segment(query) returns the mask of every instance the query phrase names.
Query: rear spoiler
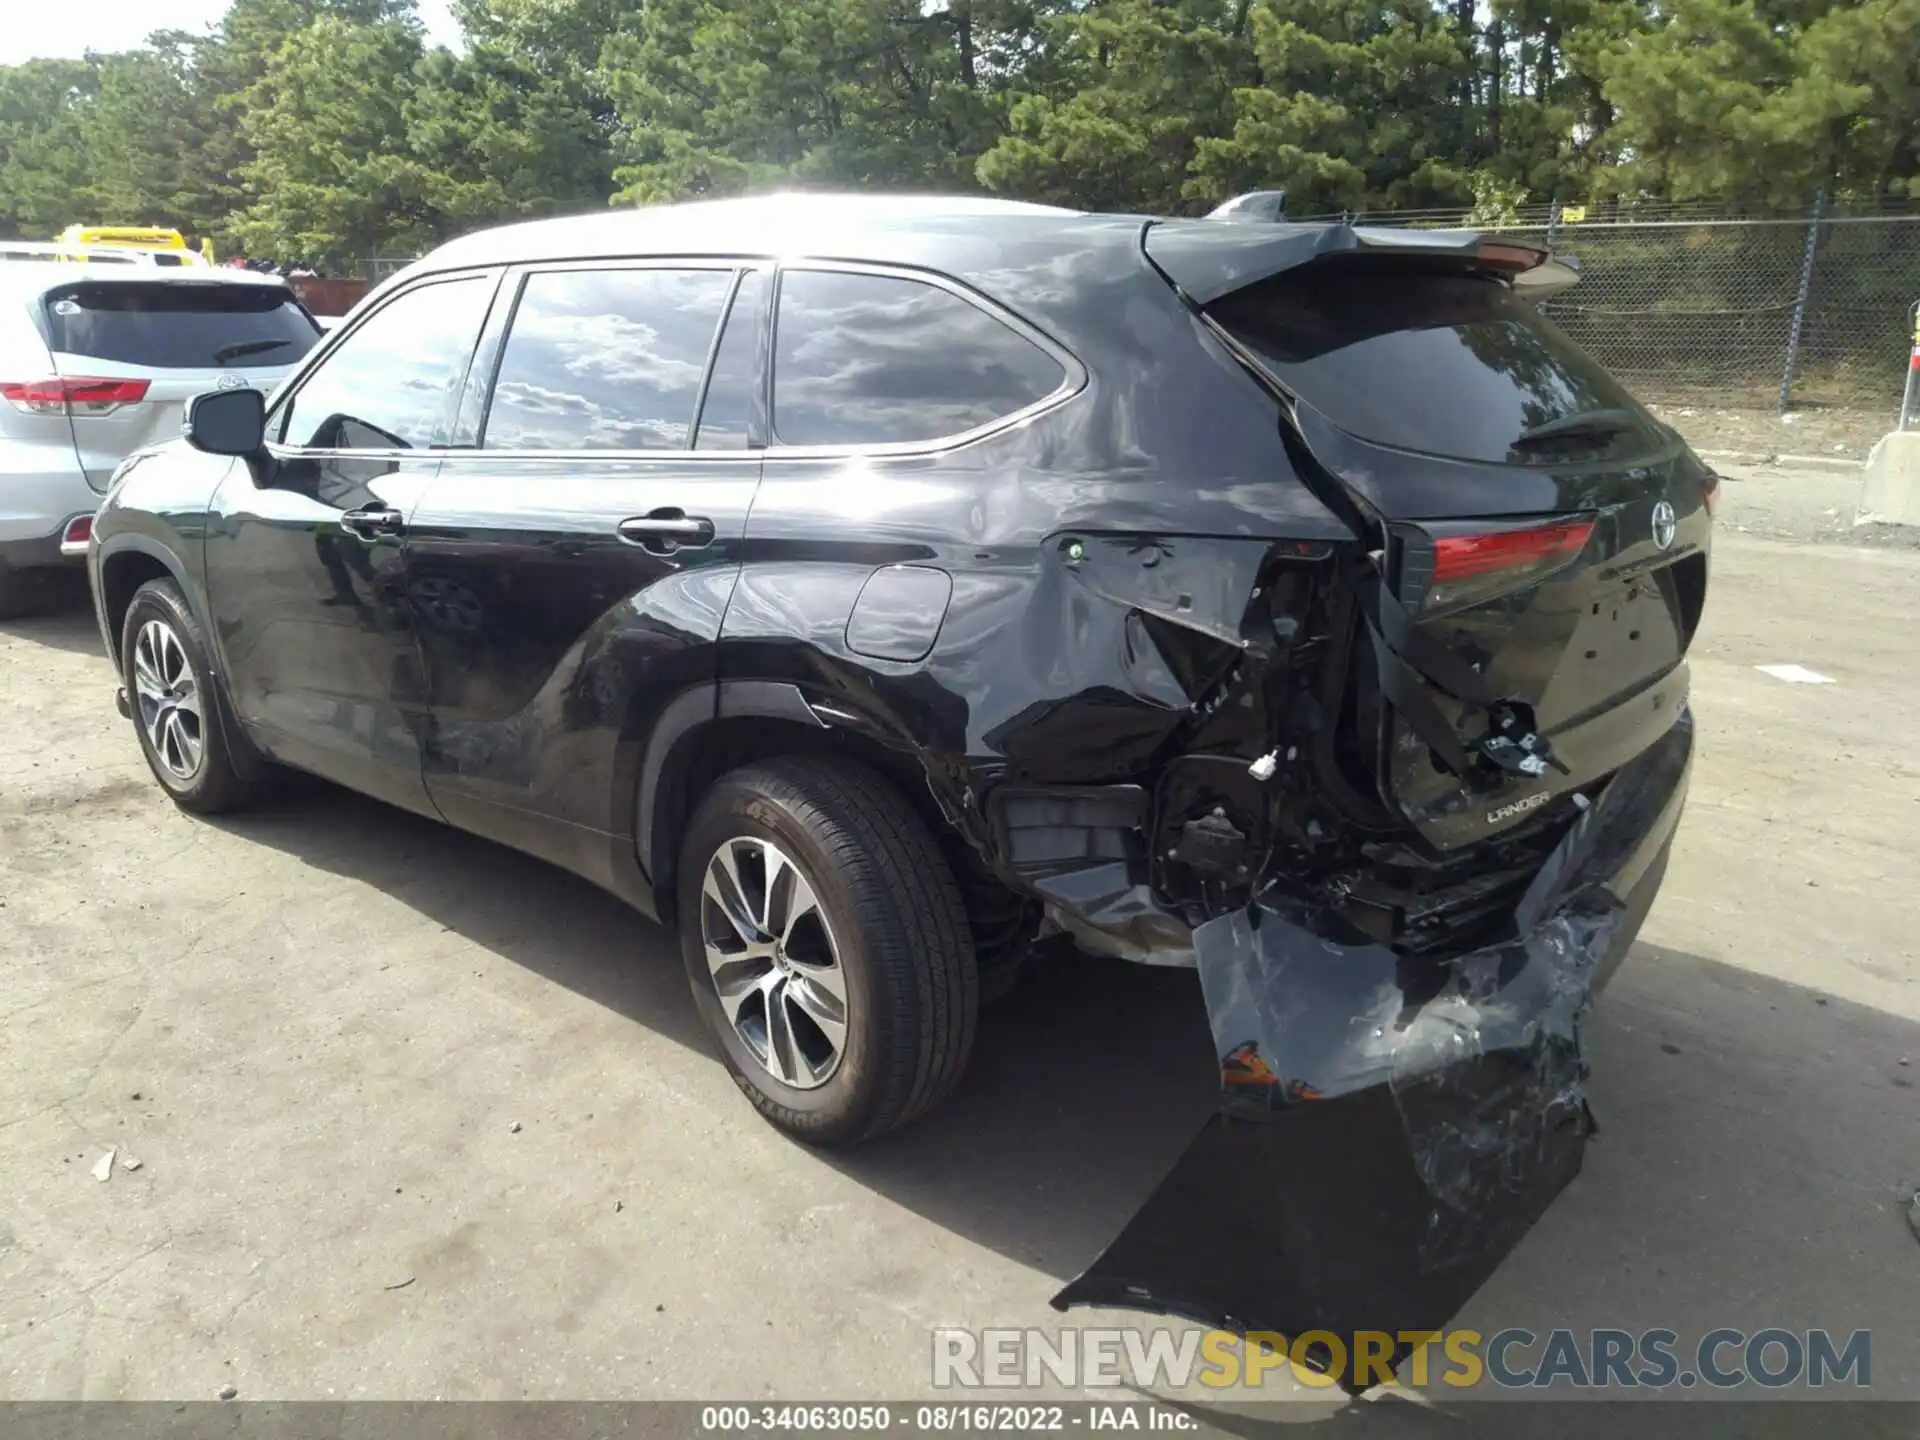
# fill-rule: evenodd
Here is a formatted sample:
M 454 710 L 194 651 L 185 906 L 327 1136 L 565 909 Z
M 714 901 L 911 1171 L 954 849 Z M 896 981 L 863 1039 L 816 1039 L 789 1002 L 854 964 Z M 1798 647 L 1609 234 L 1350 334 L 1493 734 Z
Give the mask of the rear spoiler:
M 1195 306 L 1205 306 L 1231 293 L 1297 267 L 1337 255 L 1376 253 L 1449 260 L 1507 278 L 1519 291 L 1536 300 L 1564 291 L 1580 279 L 1578 263 L 1521 240 L 1473 232 L 1354 226 L 1339 222 L 1255 221 L 1242 211 L 1195 220 L 1150 221 L 1143 230 L 1142 245 L 1148 260 Z

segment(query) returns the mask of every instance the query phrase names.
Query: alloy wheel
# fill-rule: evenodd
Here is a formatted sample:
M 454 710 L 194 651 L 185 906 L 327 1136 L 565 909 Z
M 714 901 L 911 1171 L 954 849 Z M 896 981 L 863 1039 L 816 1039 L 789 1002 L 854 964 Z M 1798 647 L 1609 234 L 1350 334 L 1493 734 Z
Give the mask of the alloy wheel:
M 814 1089 L 830 1080 L 842 1060 L 848 1028 L 847 986 L 835 938 L 811 884 L 791 859 L 772 842 L 742 835 L 723 842 L 709 861 L 701 892 L 701 935 L 715 991 L 727 1020 L 752 1055 L 775 1080 L 798 1089 Z
M 165 620 L 147 620 L 138 631 L 133 658 L 134 680 L 139 720 L 153 755 L 175 780 L 190 782 L 200 770 L 204 756 L 204 720 L 201 693 L 179 637 Z

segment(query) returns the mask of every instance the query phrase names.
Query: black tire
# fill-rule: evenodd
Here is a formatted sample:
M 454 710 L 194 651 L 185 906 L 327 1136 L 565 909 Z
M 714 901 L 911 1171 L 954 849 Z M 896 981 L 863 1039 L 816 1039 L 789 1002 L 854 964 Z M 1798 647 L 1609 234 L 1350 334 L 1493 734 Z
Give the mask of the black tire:
M 154 776 L 178 806 L 197 813 L 216 813 L 236 807 L 254 792 L 258 771 L 248 754 L 237 754 L 231 738 L 238 733 L 224 691 L 209 662 L 203 632 L 174 581 L 166 578 L 146 582 L 135 593 L 123 623 L 120 648 L 123 676 L 138 742 Z M 175 637 L 201 703 L 196 730 L 200 745 L 199 762 L 190 775 L 182 776 L 158 752 L 145 724 L 136 667 L 136 649 L 145 626 L 157 620 Z
M 956 1086 L 971 1051 L 978 1011 L 978 974 L 961 894 L 926 825 L 887 781 L 868 768 L 832 757 L 793 756 L 747 766 L 721 777 L 705 794 L 686 832 L 680 855 L 678 915 L 683 955 L 694 995 L 736 1083 L 763 1116 L 798 1139 L 817 1144 L 844 1144 L 870 1139 L 908 1123 L 938 1104 Z M 835 1069 L 815 1088 L 797 1088 L 775 1077 L 727 1017 L 719 998 L 704 943 L 703 888 L 709 865 L 723 845 L 735 840 L 771 842 L 811 886 L 831 934 L 846 999 L 846 1034 Z

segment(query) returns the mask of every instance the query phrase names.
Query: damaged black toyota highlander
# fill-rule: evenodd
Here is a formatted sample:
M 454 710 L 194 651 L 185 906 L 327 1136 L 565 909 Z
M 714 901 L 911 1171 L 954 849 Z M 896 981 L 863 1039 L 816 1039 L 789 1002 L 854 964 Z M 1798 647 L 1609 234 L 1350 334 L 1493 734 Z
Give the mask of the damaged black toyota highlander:
M 867 1139 L 926 1112 L 961 1076 L 979 1007 L 1049 934 L 1124 961 L 1197 967 L 1222 1072 L 1222 1109 L 1134 1222 L 1059 1301 L 1150 1306 L 1237 1328 L 1413 1331 L 1442 1324 L 1574 1173 L 1590 1130 L 1580 1027 L 1658 888 L 1684 796 L 1692 743 L 1685 656 L 1703 609 L 1714 476 L 1535 309 L 1575 273 L 1536 248 L 1483 237 L 1248 220 L 1154 220 L 973 200 L 769 197 L 519 225 L 453 241 L 378 290 L 273 394 L 230 388 L 192 402 L 184 442 L 129 459 L 94 526 L 93 593 L 142 747 L 159 782 L 190 810 L 234 805 L 280 764 L 310 771 L 569 867 L 677 928 L 696 998 L 742 1091 L 777 1125 L 813 1142 Z

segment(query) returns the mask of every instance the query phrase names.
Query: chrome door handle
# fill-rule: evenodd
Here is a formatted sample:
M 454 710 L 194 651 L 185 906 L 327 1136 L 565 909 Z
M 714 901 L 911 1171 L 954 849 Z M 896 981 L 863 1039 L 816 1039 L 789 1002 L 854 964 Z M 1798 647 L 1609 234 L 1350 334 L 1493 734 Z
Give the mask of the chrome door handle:
M 384 506 L 350 510 L 339 515 L 339 523 L 342 528 L 358 538 L 369 540 L 401 534 L 404 529 L 403 515 L 399 510 Z
M 620 539 L 657 554 L 672 554 L 679 550 L 703 548 L 712 542 L 716 534 L 713 522 L 706 517 L 690 516 L 676 507 L 663 507 L 640 517 L 630 518 L 619 523 L 617 530 Z

